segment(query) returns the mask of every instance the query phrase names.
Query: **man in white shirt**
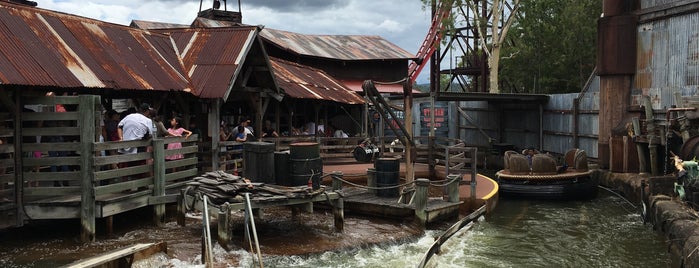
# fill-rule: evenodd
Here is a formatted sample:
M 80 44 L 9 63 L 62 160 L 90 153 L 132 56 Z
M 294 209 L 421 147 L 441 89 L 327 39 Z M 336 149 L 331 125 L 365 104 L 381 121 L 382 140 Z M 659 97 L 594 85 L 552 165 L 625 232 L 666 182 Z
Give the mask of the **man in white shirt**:
M 240 126 L 241 124 L 244 128 L 245 133 L 248 138 L 251 136 L 254 137 L 254 133 L 250 125 L 251 121 L 245 117 L 242 117 L 241 119 Z M 231 131 L 232 133 L 232 137 L 236 137 L 238 133 L 238 128 L 236 127 Z
M 146 103 L 141 103 L 138 113 L 129 114 L 118 123 L 118 136 L 121 141 L 127 141 L 143 139 L 156 133 L 152 120 L 148 117 L 150 108 L 150 106 Z M 134 154 L 138 152 L 138 148 L 134 147 L 135 148 L 120 148 L 118 153 L 127 154 Z

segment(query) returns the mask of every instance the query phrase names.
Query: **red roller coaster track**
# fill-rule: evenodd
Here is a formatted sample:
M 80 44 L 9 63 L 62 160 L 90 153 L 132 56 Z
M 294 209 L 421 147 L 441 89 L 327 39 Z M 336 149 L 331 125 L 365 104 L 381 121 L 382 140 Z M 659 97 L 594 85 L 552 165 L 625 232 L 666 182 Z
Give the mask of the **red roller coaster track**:
M 418 60 L 411 62 L 408 70 L 408 74 L 411 84 L 414 83 L 417 77 L 429 60 L 442 38 L 441 32 L 444 20 L 449 16 L 451 9 L 450 1 L 440 1 L 437 5 L 436 11 L 433 16 L 430 29 L 416 55 Z

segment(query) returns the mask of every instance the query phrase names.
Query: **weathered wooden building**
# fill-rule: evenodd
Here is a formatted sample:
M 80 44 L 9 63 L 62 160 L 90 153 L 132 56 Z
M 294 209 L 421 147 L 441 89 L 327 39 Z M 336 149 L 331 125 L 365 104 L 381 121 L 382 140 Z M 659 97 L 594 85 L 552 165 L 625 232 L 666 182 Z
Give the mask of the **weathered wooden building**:
M 245 111 L 253 110 L 255 114 L 253 122 L 259 134 L 264 119 L 274 121 L 279 133 L 290 133 L 292 127 L 300 128 L 302 124 L 308 121 L 329 123 L 337 116 L 336 125 L 348 132 L 359 135 L 365 134 L 366 126 L 355 122 L 366 122 L 366 107 L 357 105 L 363 103 L 352 92 L 362 94 L 361 83 L 368 79 L 379 81 L 396 81 L 406 77 L 408 64 L 415 56 L 378 36 L 344 35 L 308 35 L 265 28 L 260 30 L 260 37 L 264 44 L 265 51 L 279 63 L 284 62 L 293 64 L 273 64 L 273 71 L 278 81 L 294 81 L 284 85 L 288 88 L 281 87 L 280 95 L 275 96 L 278 105 L 262 105 L 263 111 L 249 106 L 251 102 L 236 102 L 223 106 L 221 112 L 224 118 L 237 124 L 237 118 L 247 115 Z M 208 9 L 200 12 L 189 28 L 227 28 L 243 27 L 240 12 Z M 157 22 L 133 21 L 131 26 L 147 29 L 158 29 L 182 26 Z M 380 85 L 379 92 L 390 94 L 401 94 L 403 90 L 401 85 Z M 301 90 L 290 88 L 291 84 L 304 89 Z M 295 69 L 284 68 L 296 65 Z
M 218 138 L 221 104 L 226 101 L 244 102 L 256 110 L 279 93 L 269 60 L 258 37 L 259 28 L 252 26 L 214 29 L 198 28 L 173 29 L 166 31 L 147 31 L 27 6 L 2 2 L 0 6 L 0 22 L 3 26 L 0 98 L 3 104 L 0 110 L 4 122 L 0 131 L 1 145 L 0 180 L 4 226 L 19 226 L 30 219 L 82 218 L 85 238 L 94 239 L 94 219 L 113 215 L 131 209 L 176 201 L 164 191 L 175 190 L 183 185 L 185 179 L 198 174 L 200 166 L 217 168 L 218 152 Z M 135 103 L 146 102 L 168 115 L 179 114 L 202 130 L 195 140 L 165 139 L 163 143 L 184 142 L 185 148 L 163 153 L 163 146 L 146 142 L 102 142 L 99 138 L 103 110 L 112 108 L 112 101 L 125 99 Z M 131 156 L 106 154 L 116 149 L 135 145 L 155 147 L 152 151 Z M 116 170 L 104 168 L 118 163 L 147 160 L 144 165 Z M 184 153 L 187 158 L 165 164 L 156 161 L 168 154 Z M 58 105 L 67 107 L 68 112 L 57 114 L 53 108 Z M 51 91 L 58 97 L 41 97 Z M 133 187 L 134 193 L 125 193 Z

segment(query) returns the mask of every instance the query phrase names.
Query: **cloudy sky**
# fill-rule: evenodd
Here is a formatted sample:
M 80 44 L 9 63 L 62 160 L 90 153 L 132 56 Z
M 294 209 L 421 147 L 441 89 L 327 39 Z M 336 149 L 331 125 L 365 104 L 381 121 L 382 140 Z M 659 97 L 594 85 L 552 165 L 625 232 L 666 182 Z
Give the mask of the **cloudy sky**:
M 430 22 L 430 8 L 423 8 L 421 0 L 245 0 L 240 0 L 243 24 L 262 25 L 269 28 L 307 34 L 379 35 L 413 54 L 417 52 L 428 30 Z M 38 7 L 97 19 L 119 24 L 128 25 L 133 19 L 184 24 L 191 24 L 200 8 L 200 1 L 194 0 L 32 0 L 38 3 Z M 427 83 L 428 65 L 418 78 L 418 83 Z M 238 11 L 238 0 L 228 0 L 228 10 Z M 202 10 L 212 7 L 213 0 L 202 0 Z

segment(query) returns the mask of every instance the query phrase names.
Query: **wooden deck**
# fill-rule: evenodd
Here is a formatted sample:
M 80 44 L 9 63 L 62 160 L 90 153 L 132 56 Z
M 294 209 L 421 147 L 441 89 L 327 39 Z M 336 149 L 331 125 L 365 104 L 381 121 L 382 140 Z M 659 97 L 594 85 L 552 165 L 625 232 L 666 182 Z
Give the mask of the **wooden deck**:
M 497 205 L 498 195 L 498 186 L 495 181 L 479 173 L 476 179 L 475 194 L 473 199 L 471 194 L 472 188 L 470 184 L 463 184 L 459 186 L 459 203 L 445 201 L 444 190 L 438 187 L 430 187 L 426 210 L 427 222 L 433 222 L 460 213 L 464 215 L 485 204 L 489 212 Z M 345 209 L 352 212 L 402 219 L 410 218 L 415 216 L 415 206 L 397 202 L 399 198 L 379 197 L 365 189 L 344 185 L 343 190 Z M 367 169 L 374 167 L 373 163 L 359 163 L 353 159 L 342 158 L 324 162 L 324 173 L 342 172 L 344 179 L 350 182 L 361 185 L 367 185 Z M 429 178 L 429 169 L 427 164 L 416 163 L 414 166 L 415 178 Z M 442 166 L 437 166 L 435 172 L 439 180 L 446 178 L 446 169 Z M 401 163 L 399 172 L 401 179 L 401 183 L 405 183 L 405 163 Z M 325 178 L 323 182 L 326 186 L 331 184 L 331 178 Z M 471 181 L 470 175 L 464 174 L 463 181 Z

